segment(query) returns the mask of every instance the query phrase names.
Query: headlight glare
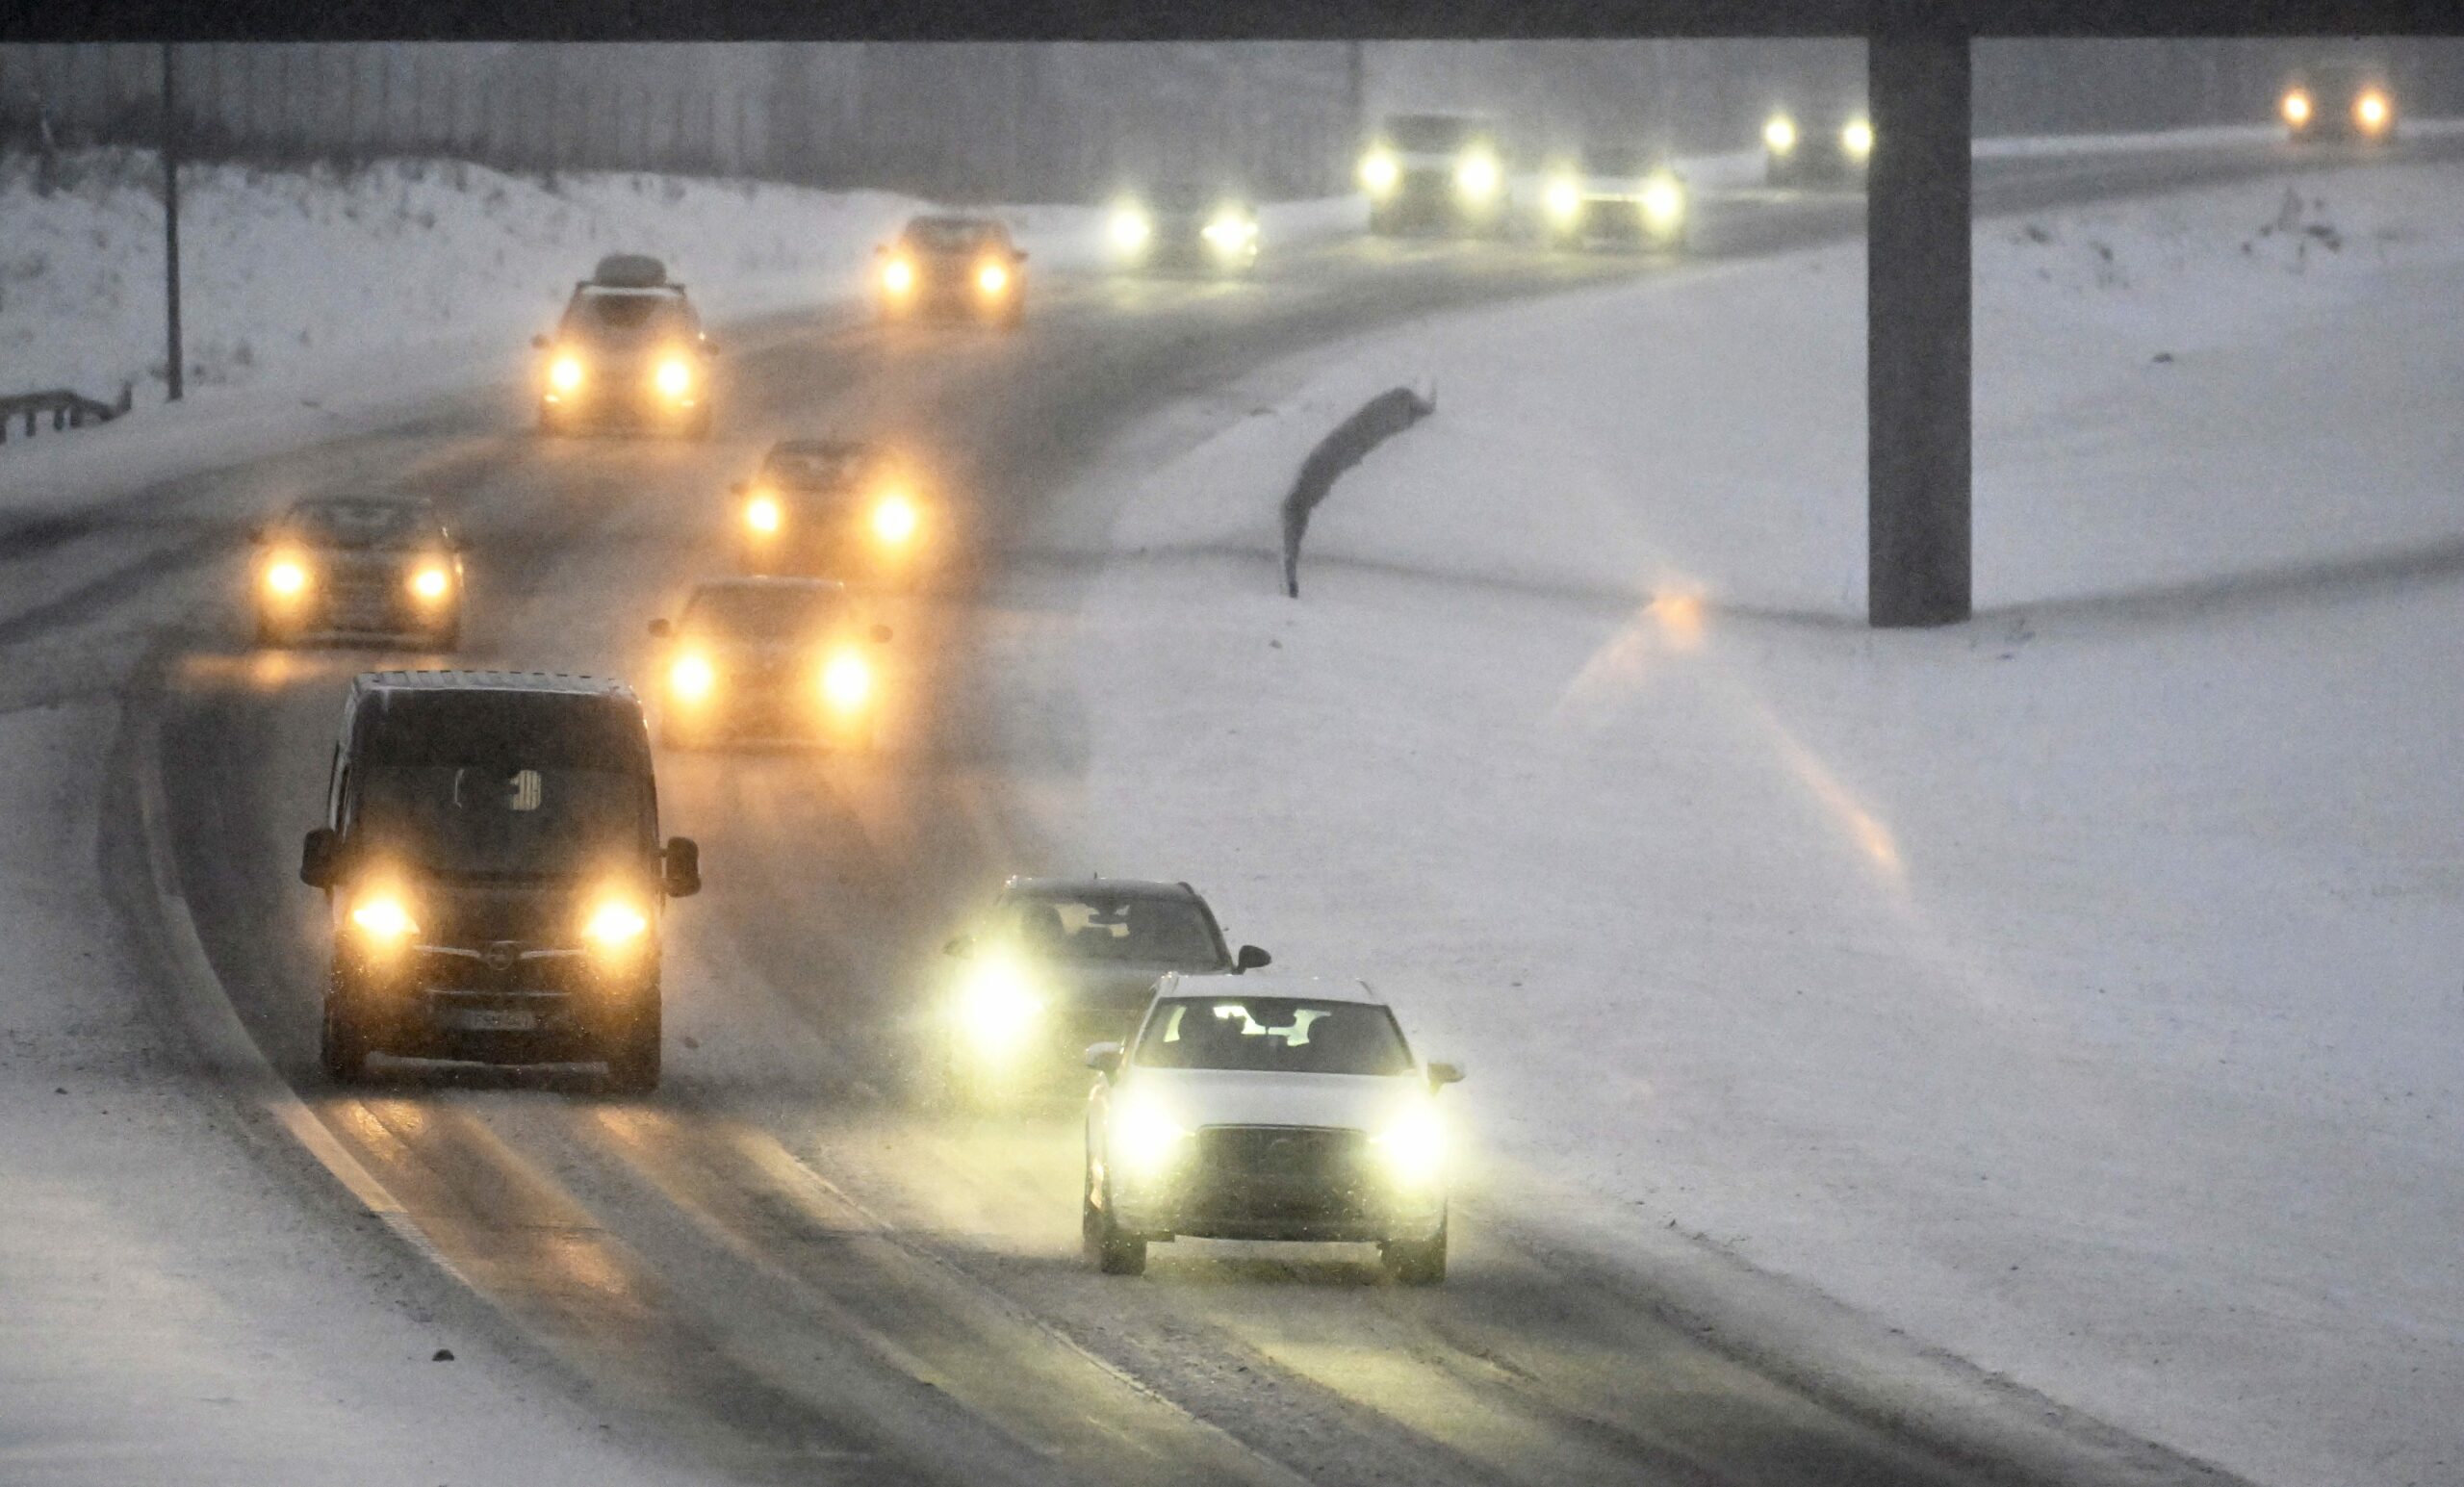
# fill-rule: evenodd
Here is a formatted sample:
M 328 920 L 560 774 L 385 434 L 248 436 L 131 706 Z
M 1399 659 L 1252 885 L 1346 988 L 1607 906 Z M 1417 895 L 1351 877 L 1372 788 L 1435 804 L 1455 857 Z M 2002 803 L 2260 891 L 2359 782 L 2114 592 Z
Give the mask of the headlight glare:
M 1208 244 L 1219 251 L 1227 253 L 1238 252 L 1248 244 L 1255 235 L 1255 223 L 1236 210 L 1226 209 L 1211 219 L 1201 231 L 1201 235 Z
M 1549 184 L 1545 196 L 1545 206 L 1552 219 L 1561 226 L 1572 226 L 1581 212 L 1581 190 L 1579 184 L 1571 177 L 1559 177 Z
M 1194 1134 L 1158 1102 L 1131 1097 L 1116 1106 L 1107 1124 L 1107 1161 L 1132 1178 L 1151 1178 L 1168 1170 L 1187 1149 Z
M 919 524 L 919 517 L 913 501 L 903 494 L 892 493 L 881 497 L 873 508 L 871 523 L 875 536 L 883 542 L 893 546 L 905 544 L 913 537 Z
M 1125 204 L 1115 208 L 1109 222 L 1109 235 L 1115 246 L 1123 252 L 1132 252 L 1143 247 L 1151 235 L 1151 224 L 1145 213 L 1135 205 Z
M 401 900 L 389 892 L 378 891 L 361 898 L 349 911 L 349 920 L 369 940 L 380 946 L 390 947 L 400 944 L 419 931 L 419 926 Z
M 915 271 L 913 264 L 905 258 L 893 258 L 884 267 L 882 275 L 884 288 L 892 295 L 905 295 L 915 287 Z
M 602 901 L 592 910 L 584 924 L 584 936 L 601 949 L 620 949 L 643 937 L 650 926 L 650 917 L 640 907 L 622 897 L 612 897 Z
M 551 385 L 559 392 L 572 392 L 579 386 L 583 379 L 583 369 L 579 358 L 567 354 L 556 357 L 551 365 L 549 376 Z
M 660 394 L 671 398 L 681 397 L 690 391 L 693 375 L 689 363 L 680 356 L 670 356 L 661 360 L 654 372 L 654 385 Z
M 1642 209 L 1648 220 L 1655 226 L 1663 230 L 1673 226 L 1682 218 L 1684 211 L 1684 191 L 1679 180 L 1664 174 L 1653 178 L 1645 185 L 1641 198 Z
M 1797 141 L 1797 132 L 1793 120 L 1785 115 L 1774 115 L 1764 125 L 1762 137 L 1767 148 L 1772 154 L 1786 155 L 1792 151 Z
M 1443 1174 L 1446 1141 L 1444 1128 L 1434 1110 L 1426 1105 L 1418 1105 L 1372 1138 L 1371 1145 L 1388 1175 L 1406 1186 L 1426 1187 Z
M 1455 183 L 1461 193 L 1476 202 L 1485 202 L 1495 196 L 1502 185 L 1502 168 L 1496 154 L 1485 149 L 1470 151 L 1458 161 L 1455 172 Z
M 308 570 L 303 560 L 292 557 L 282 557 L 270 562 L 265 573 L 265 584 L 269 591 L 277 596 L 287 598 L 295 596 L 304 591 L 308 584 Z
M 442 600 L 450 589 L 450 575 L 442 564 L 431 563 L 420 566 L 410 577 L 409 585 L 414 595 L 420 600 L 431 602 Z
M 744 516 L 747 526 L 756 533 L 766 535 L 776 533 L 783 526 L 783 510 L 777 497 L 765 492 L 756 494 L 747 500 Z
M 988 262 L 979 267 L 976 276 L 976 282 L 980 291 L 988 295 L 998 295 L 1006 291 L 1010 283 L 1010 271 L 998 263 Z
M 2374 132 L 2383 127 L 2388 119 L 2390 107 L 2385 95 L 2374 90 L 2363 93 L 2357 100 L 2355 106 L 2355 116 L 2365 130 Z
M 1381 197 L 1393 192 L 1400 182 L 1400 163 L 1394 154 L 1383 148 L 1368 153 L 1361 162 L 1359 176 L 1364 189 L 1373 196 Z
M 963 984 L 955 1011 L 966 1039 L 980 1055 L 1001 1059 L 1014 1053 L 1042 1014 L 1043 1001 L 1017 966 L 1006 961 L 992 961 L 978 967 Z
M 1842 129 L 1840 141 L 1843 149 L 1850 157 L 1861 160 L 1870 156 L 1876 139 L 1869 120 L 1860 118 L 1849 121 Z
M 2282 101 L 2281 108 L 2284 118 L 2292 125 L 2298 126 L 2305 124 L 2311 116 L 2313 110 L 2311 99 L 2306 92 L 2297 90 L 2287 92 Z
M 716 679 L 714 671 L 707 659 L 698 654 L 687 654 L 678 659 L 670 669 L 669 679 L 671 694 L 679 701 L 690 704 L 704 701 L 712 690 Z
M 842 651 L 831 658 L 822 670 L 821 686 L 824 697 L 833 707 L 841 712 L 852 712 L 863 706 L 869 697 L 872 681 L 869 664 L 853 651 Z

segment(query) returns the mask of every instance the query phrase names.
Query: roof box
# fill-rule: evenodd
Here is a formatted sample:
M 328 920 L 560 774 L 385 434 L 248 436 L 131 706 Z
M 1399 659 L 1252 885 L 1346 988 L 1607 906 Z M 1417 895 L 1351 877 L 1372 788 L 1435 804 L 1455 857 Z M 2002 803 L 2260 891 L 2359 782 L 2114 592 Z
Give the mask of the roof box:
M 663 286 L 667 281 L 665 266 L 659 258 L 641 254 L 611 254 L 602 258 L 594 269 L 591 282 L 601 285 L 629 288 L 654 288 Z

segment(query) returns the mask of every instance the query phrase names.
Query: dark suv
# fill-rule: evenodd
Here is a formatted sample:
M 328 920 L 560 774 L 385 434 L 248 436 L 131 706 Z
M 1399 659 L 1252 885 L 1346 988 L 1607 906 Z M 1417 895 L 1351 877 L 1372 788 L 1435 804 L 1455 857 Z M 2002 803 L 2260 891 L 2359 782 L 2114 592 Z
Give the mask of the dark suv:
M 311 497 L 295 502 L 275 522 L 251 527 L 250 604 L 258 645 L 284 645 L 310 634 L 403 637 L 449 652 L 459 645 L 463 614 L 465 545 L 428 501 L 419 497 Z
M 299 876 L 326 893 L 332 913 L 332 964 L 323 1011 L 321 1064 L 335 1080 L 361 1080 L 372 1053 L 520 1063 L 604 1061 L 612 1087 L 635 1094 L 654 1089 L 661 1069 L 660 923 L 665 901 L 699 891 L 698 847 L 682 836 L 660 841 L 651 751 L 640 702 L 623 683 L 583 677 L 472 671 L 364 673 L 352 684 L 331 767 L 325 824 L 307 834 Z
M 555 333 L 533 338 L 533 346 L 548 353 L 543 369 L 538 420 L 543 433 L 561 433 L 579 427 L 620 425 L 706 437 L 711 429 L 711 364 L 714 349 L 681 284 L 670 282 L 659 259 L 618 253 L 602 259 L 589 279 L 578 282 Z

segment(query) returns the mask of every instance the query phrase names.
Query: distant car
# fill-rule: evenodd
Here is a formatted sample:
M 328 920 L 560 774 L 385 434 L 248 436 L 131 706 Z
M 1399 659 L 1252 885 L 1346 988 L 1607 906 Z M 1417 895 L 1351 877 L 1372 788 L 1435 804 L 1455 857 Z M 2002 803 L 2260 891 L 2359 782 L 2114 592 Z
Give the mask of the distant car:
M 1260 223 L 1255 208 L 1243 194 L 1192 182 L 1174 182 L 1124 196 L 1114 204 L 1106 224 L 1113 262 L 1128 269 L 1218 273 L 1246 273 L 1255 268 L 1261 248 Z
M 670 747 L 705 747 L 727 743 L 817 744 L 858 753 L 873 746 L 881 703 L 879 677 L 866 646 L 888 642 L 892 632 L 883 625 L 861 629 L 843 584 L 831 580 L 783 577 L 741 577 L 698 583 L 676 621 L 652 620 L 649 633 L 667 644 L 662 658 L 659 736 Z
M 1862 187 L 1875 142 L 1874 131 L 1862 102 L 1775 112 L 1766 119 L 1762 134 L 1766 183 L 1776 187 L 1794 187 L 1813 184 Z
M 578 282 L 555 333 L 532 341 L 545 353 L 538 419 L 542 432 L 562 433 L 584 427 L 626 426 L 706 437 L 712 426 L 711 367 L 714 349 L 681 284 L 669 282 L 659 259 L 622 253 L 602 259 L 591 278 Z
M 1621 145 L 1592 145 L 1549 171 L 1543 188 L 1542 223 L 1549 240 L 1564 246 L 1580 246 L 1597 243 L 1640 246 L 1678 247 L 1685 241 L 1689 213 L 1688 193 L 1682 177 L 1653 150 Z
M 2309 68 L 2284 90 L 2278 108 L 2292 141 L 2330 140 L 2379 144 L 2395 139 L 2398 123 L 2396 101 L 2382 71 L 2374 65 L 2356 63 L 2328 63 Z
M 1387 115 L 1359 164 L 1359 181 L 1371 204 L 1371 232 L 1388 236 L 1416 228 L 1470 235 L 1492 235 L 1505 230 L 1510 191 L 1501 128 L 1494 118 L 1478 114 L 1411 114 Z
M 620 683 L 586 677 L 475 671 L 366 673 L 352 683 L 332 759 L 324 822 L 303 841 L 299 878 L 327 896 L 333 932 L 320 1044 L 323 1071 L 342 1084 L 365 1079 L 372 1054 L 511 1063 L 603 1061 L 617 1090 L 641 1094 L 656 1087 L 661 1067 L 660 942 L 665 904 L 700 890 L 699 848 L 685 837 L 659 838 L 652 756 L 639 700 Z
M 1407 1284 L 1433 1284 L 1445 1278 L 1449 1234 L 1448 1135 L 1434 1097 L 1440 1088 L 1462 1079 L 1458 1066 L 1418 1060 L 1386 1003 L 1362 983 L 1258 975 L 1238 982 L 1166 976 L 1132 1038 L 1090 1047 L 1085 1062 L 1101 1076 L 1088 1099 L 1081 1224 L 1090 1257 L 1107 1274 L 1142 1272 L 1149 1243 L 1178 1237 L 1265 1241 L 1375 1243 L 1391 1274 Z
M 733 485 L 735 537 L 741 570 L 752 575 L 797 575 L 836 578 L 855 586 L 911 587 L 918 580 L 928 544 L 926 513 L 913 473 L 883 448 L 858 440 L 790 439 L 774 444 L 752 479 Z
M 912 217 L 894 242 L 877 247 L 877 301 L 885 321 L 922 317 L 967 320 L 1014 329 L 1022 320 L 1027 286 L 1023 265 L 1029 255 L 1015 245 L 1005 223 L 993 218 L 949 215 Z
M 412 640 L 433 649 L 449 652 L 459 646 L 463 619 L 465 545 L 428 500 L 417 497 L 311 497 L 295 502 L 277 520 L 252 528 L 249 597 L 255 638 L 259 645 L 285 645 L 315 634 Z
M 1231 950 L 1208 902 L 1187 884 L 1108 879 L 1052 879 L 1011 878 L 974 926 L 944 948 L 960 963 L 948 987 L 938 1025 L 941 1090 L 958 1104 L 988 1104 L 1075 1076 L 1089 1042 L 1125 1038 L 1165 974 L 1237 975 L 1271 962 L 1267 952 L 1251 944 Z

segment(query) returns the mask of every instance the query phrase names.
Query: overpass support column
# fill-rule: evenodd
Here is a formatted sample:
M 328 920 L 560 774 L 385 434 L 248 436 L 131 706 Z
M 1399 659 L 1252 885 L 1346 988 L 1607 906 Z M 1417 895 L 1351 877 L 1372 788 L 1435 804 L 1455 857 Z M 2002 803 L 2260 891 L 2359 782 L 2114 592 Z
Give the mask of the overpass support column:
M 1956 8 L 1939 0 L 1881 0 L 1881 23 L 1868 41 L 1868 106 L 1877 141 L 1868 172 L 1868 619 L 1873 627 L 1937 626 L 1966 620 L 1971 608 L 1971 426 L 1970 52 Z

